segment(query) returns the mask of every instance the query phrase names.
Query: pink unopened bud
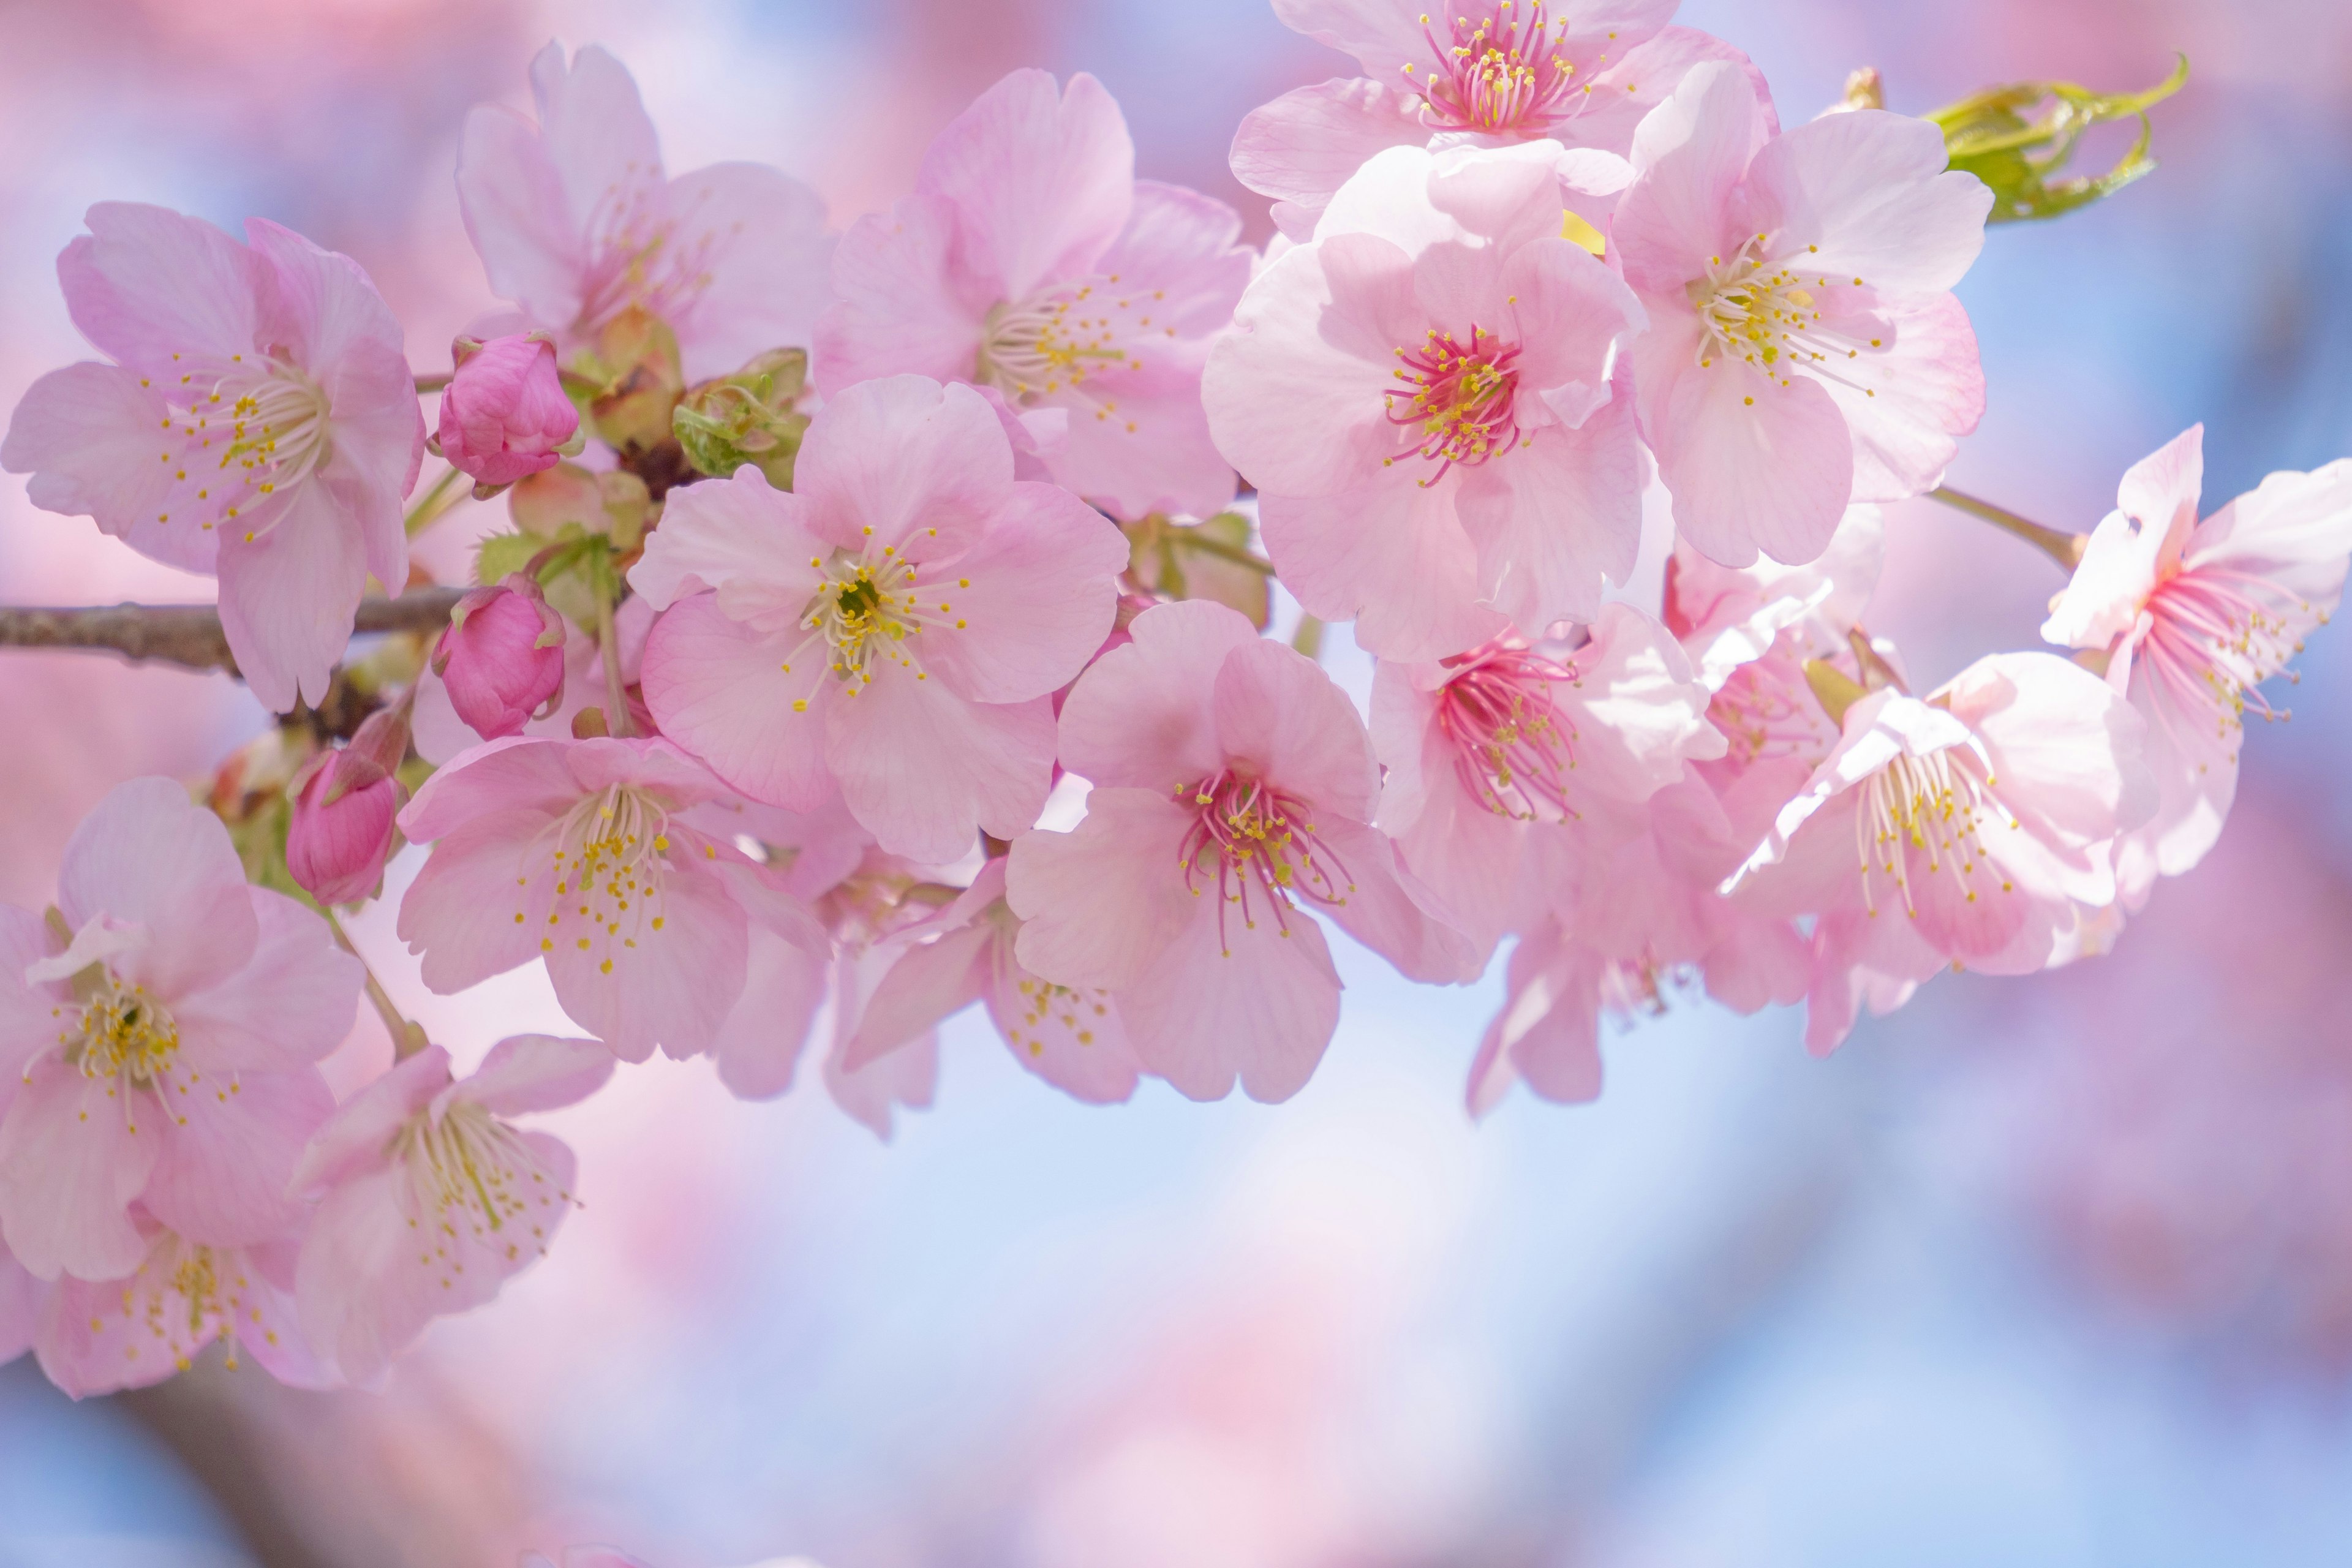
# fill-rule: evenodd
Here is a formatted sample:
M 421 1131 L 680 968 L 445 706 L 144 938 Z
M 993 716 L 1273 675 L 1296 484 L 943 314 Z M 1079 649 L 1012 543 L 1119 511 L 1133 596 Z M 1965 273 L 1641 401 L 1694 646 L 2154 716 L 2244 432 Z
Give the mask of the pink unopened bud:
M 370 897 L 381 884 L 383 867 L 394 847 L 395 817 L 406 794 L 394 774 L 406 752 L 409 740 L 409 700 L 370 716 L 347 747 L 316 755 L 296 773 L 288 789 L 294 804 L 286 843 L 286 866 L 296 882 L 322 904 L 350 903 Z
M 432 668 L 445 682 L 453 706 L 462 720 L 487 741 L 520 733 L 529 718 L 549 714 L 561 702 L 564 683 L 565 624 L 561 615 L 546 604 L 538 583 L 528 573 L 516 573 L 497 584 L 473 590 L 458 602 L 432 657 Z
M 484 486 L 503 486 L 552 467 L 577 433 L 581 416 L 562 388 L 553 344 L 543 336 L 518 333 L 478 344 L 461 337 L 455 345 L 456 369 L 441 401 L 437 438 L 444 458 Z

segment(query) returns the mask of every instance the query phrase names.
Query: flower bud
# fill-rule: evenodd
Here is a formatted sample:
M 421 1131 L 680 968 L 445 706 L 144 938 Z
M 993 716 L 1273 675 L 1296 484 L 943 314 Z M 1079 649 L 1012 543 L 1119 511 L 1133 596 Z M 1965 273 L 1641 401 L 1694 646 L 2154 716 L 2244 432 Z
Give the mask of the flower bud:
M 460 337 L 453 348 L 457 366 L 440 404 L 437 438 L 443 457 L 482 486 L 503 486 L 551 467 L 578 432 L 580 415 L 562 390 L 552 342 L 540 334 L 515 334 L 482 342 Z
M 289 787 L 293 805 L 286 839 L 286 866 L 293 879 L 323 906 L 368 899 L 381 886 L 383 866 L 394 848 L 396 817 L 406 795 L 394 774 L 408 749 L 410 698 L 369 717 L 348 746 L 316 755 L 296 773 Z
M 795 408 L 805 382 L 807 356 L 802 349 L 779 349 L 759 355 L 740 372 L 692 387 L 673 412 L 674 432 L 689 463 L 702 474 L 726 479 L 746 463 L 758 467 L 774 488 L 791 489 L 793 463 L 809 418 Z
M 565 674 L 563 618 L 546 604 L 538 582 L 526 573 L 508 574 L 499 584 L 474 589 L 459 600 L 432 657 L 432 668 L 445 682 L 455 711 L 485 741 L 518 734 L 530 717 L 549 714 L 562 700 Z
M 621 453 L 644 453 L 659 447 L 671 438 L 672 412 L 685 385 L 676 338 L 668 326 L 638 306 L 621 310 L 599 333 L 593 350 L 578 357 L 574 369 L 604 385 L 590 401 L 589 413 L 600 438 Z

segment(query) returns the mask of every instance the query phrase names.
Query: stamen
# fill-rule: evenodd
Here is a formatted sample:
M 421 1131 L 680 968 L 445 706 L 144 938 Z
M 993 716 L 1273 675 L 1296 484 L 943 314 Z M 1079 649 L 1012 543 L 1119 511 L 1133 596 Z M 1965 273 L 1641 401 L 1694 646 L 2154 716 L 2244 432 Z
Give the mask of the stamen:
M 1579 684 L 1576 668 L 1542 658 L 1517 637 L 1505 637 L 1444 662 L 1456 669 L 1438 693 L 1437 723 L 1454 748 L 1456 772 L 1465 788 L 1489 811 L 1521 821 L 1560 820 L 1578 816 L 1569 799 L 1569 774 L 1574 767 L 1577 730 L 1554 701 L 1554 687 Z
M 1405 385 L 1388 391 L 1390 423 L 1417 428 L 1422 440 L 1416 455 L 1440 464 L 1437 472 L 1418 481 L 1424 487 L 1435 483 L 1455 463 L 1475 467 L 1523 443 L 1515 416 L 1517 345 L 1506 346 L 1474 322 L 1467 346 L 1432 328 L 1423 347 L 1395 350 L 1402 367 L 1392 374 Z
M 1505 0 L 1497 13 L 1474 23 L 1465 16 L 1454 19 L 1449 36 L 1442 41 L 1426 14 L 1420 19 L 1436 69 L 1423 74 L 1409 64 L 1404 68 L 1406 82 L 1423 97 L 1423 121 L 1433 130 L 1546 135 L 1555 124 L 1584 111 L 1591 89 L 1580 81 L 1580 66 L 1570 58 L 1564 16 L 1547 26 L 1545 0 L 1517 7 Z M 1590 63 L 1596 68 L 1606 59 L 1604 55 Z
M 1179 854 L 1186 886 L 1197 896 L 1203 891 L 1207 877 L 1214 873 L 1221 950 L 1230 956 L 1226 922 L 1228 906 L 1237 908 L 1245 929 L 1255 929 L 1263 905 L 1284 936 L 1288 934 L 1287 914 L 1299 898 L 1328 908 L 1342 905 L 1356 888 L 1346 868 L 1328 845 L 1316 838 L 1311 812 L 1300 802 L 1228 768 L 1196 784 L 1178 786 L 1174 796 L 1197 813 Z

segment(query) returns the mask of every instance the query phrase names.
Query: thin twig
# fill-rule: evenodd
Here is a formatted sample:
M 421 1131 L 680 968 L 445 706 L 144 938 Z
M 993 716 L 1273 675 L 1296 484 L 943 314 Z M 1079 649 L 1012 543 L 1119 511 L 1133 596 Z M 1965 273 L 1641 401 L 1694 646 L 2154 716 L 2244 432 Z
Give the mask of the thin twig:
M 81 607 L 0 607 L 0 647 L 72 648 L 111 651 L 133 662 L 159 661 L 200 670 L 216 668 L 236 672 L 215 605 L 122 605 Z M 436 588 L 414 591 L 393 599 L 362 599 L 355 616 L 354 633 L 430 632 L 445 625 L 464 589 Z
M 419 1053 L 430 1042 L 422 1027 L 404 1016 L 379 982 L 368 963 L 349 937 L 331 908 L 321 908 L 335 941 L 362 965 L 365 992 L 391 1037 L 396 1062 Z
M 2000 507 L 1947 486 L 1927 492 L 1930 498 L 1990 523 L 2037 546 L 2070 573 L 2079 564 L 2087 544 L 2087 537 L 2047 528 Z
M 415 390 L 420 395 L 436 392 L 446 389 L 452 380 L 452 373 L 417 374 L 414 378 Z
M 467 477 L 453 465 L 415 501 L 404 518 L 404 533 L 412 540 L 436 522 L 469 492 L 457 488 L 459 481 Z
M 614 605 L 617 591 L 609 549 L 600 549 L 595 553 L 592 572 L 596 624 L 607 701 L 607 733 L 625 739 L 635 731 L 625 696 L 614 616 Z
M 1180 548 L 1205 554 L 1237 564 L 1267 576 L 1275 576 L 1276 570 L 1271 562 L 1247 550 L 1208 536 L 1196 527 L 1171 531 Z

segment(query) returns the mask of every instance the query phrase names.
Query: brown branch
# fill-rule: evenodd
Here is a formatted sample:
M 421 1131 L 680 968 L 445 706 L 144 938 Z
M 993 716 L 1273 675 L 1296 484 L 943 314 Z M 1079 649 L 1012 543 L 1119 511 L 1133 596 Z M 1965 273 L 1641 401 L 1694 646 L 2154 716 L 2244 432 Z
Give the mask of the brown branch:
M 158 661 L 196 669 L 236 670 L 215 606 L 121 605 L 110 607 L 0 607 L 0 647 L 74 648 L 111 651 L 134 663 Z M 464 590 L 451 587 L 417 590 L 393 599 L 366 599 L 358 605 L 353 629 L 356 634 L 434 630 L 444 625 Z

